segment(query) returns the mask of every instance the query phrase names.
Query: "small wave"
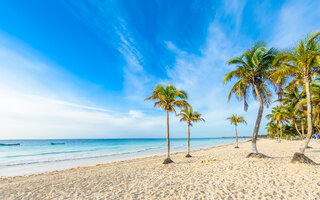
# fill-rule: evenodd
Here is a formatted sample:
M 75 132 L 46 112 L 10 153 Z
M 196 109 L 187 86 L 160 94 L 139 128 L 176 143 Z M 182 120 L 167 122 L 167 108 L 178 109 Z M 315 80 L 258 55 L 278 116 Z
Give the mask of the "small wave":
M 21 155 L 7 156 L 3 157 L 6 158 L 11 158 L 26 157 L 38 156 L 45 155 L 50 155 L 61 154 L 68 153 L 72 153 L 87 152 L 85 151 L 81 151 L 77 150 L 79 151 L 67 151 L 51 152 L 40 153 L 30 154 Z
M 127 155 L 137 153 L 145 152 L 158 149 L 165 149 L 161 147 L 149 147 L 151 148 L 147 148 L 133 151 L 128 151 L 113 153 L 109 153 L 98 155 L 94 155 L 82 156 L 85 154 L 82 154 L 72 158 L 62 158 L 64 159 L 59 158 L 51 160 L 46 159 L 46 160 L 26 161 L 26 160 L 18 162 L 5 164 L 0 164 L 0 167 L 9 167 L 25 165 L 36 164 L 40 164 L 56 162 L 70 161 L 77 160 L 82 159 L 80 160 L 86 159 L 90 159 L 106 157 L 119 156 L 123 155 Z M 32 156 L 47 155 L 51 155 L 64 153 L 66 152 L 52 152 L 50 153 L 46 153 L 27 155 L 28 156 Z M 67 153 L 72 153 L 70 152 L 77 153 L 82 152 L 86 153 L 86 151 L 70 151 Z M 16 157 L 25 157 L 27 156 L 20 155 L 18 156 L 10 156 L 11 158 Z

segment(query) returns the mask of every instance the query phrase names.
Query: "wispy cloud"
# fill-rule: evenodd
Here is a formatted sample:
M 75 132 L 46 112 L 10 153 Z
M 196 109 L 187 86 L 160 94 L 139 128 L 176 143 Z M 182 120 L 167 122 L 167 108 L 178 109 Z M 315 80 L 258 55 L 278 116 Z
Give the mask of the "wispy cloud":
M 24 47 L 20 45 L 18 46 L 13 45 L 11 48 L 3 46 L 0 47 L 0 77 L 1 81 L 0 90 L 0 123 L 4 125 L 0 127 L 1 134 L 0 139 L 17 138 L 89 138 L 124 137 L 134 137 L 138 133 L 142 136 L 151 137 L 147 133 L 157 127 L 163 126 L 162 119 L 156 116 L 151 116 L 145 115 L 139 110 L 117 111 L 103 107 L 103 108 L 96 106 L 93 99 L 86 95 L 86 90 L 90 88 L 90 84 L 79 80 L 53 64 L 40 57 L 33 55 L 31 49 L 25 49 L 29 56 L 22 54 L 16 53 L 15 49 Z M 5 40 L 2 36 L 0 40 Z M 9 38 L 6 42 L 10 43 Z M 92 102 L 88 104 L 84 102 Z
M 116 1 L 113 2 L 109 1 L 105 2 L 97 1 L 91 1 L 87 3 L 79 3 L 76 1 L 71 4 L 76 8 L 74 11 L 81 19 L 84 19 L 87 24 L 94 29 L 97 35 L 104 41 L 109 44 L 112 44 L 122 55 L 126 63 L 123 67 L 124 83 L 124 91 L 127 99 L 135 101 L 137 103 L 141 103 L 147 95 L 147 91 L 150 89 L 150 85 L 154 85 L 156 77 L 147 72 L 144 68 L 144 58 L 139 49 L 139 46 L 134 37 L 124 16 L 122 15 L 123 11 Z
M 43 55 L 28 48 L 21 48 L 18 41 L 14 42 L 10 39 L 0 36 L 0 122 L 4 126 L 0 126 L 1 138 L 48 138 L 74 137 L 81 138 L 90 137 L 94 138 L 117 137 L 161 137 L 165 131 L 165 114 L 159 110 L 152 110 L 152 103 L 143 101 L 151 92 L 153 86 L 157 83 L 173 83 L 180 89 L 186 90 L 189 94 L 191 103 L 195 109 L 202 113 L 207 122 L 194 129 L 194 136 L 201 137 L 229 135 L 233 135 L 233 128 L 226 119 L 230 114 L 235 113 L 245 116 L 249 125 L 240 131 L 240 135 L 251 135 L 257 113 L 258 103 L 252 100 L 248 112 L 244 112 L 242 103 L 232 99 L 230 103 L 226 102 L 231 83 L 226 86 L 222 86 L 222 78 L 224 74 L 234 68 L 225 64 L 228 59 L 237 56 L 251 45 L 255 39 L 270 41 L 272 46 L 287 47 L 291 45 L 310 30 L 319 29 L 320 25 L 318 18 L 320 11 L 320 7 L 317 1 L 287 1 L 279 6 L 280 10 L 274 8 L 270 13 L 268 9 L 272 3 L 254 4 L 244 1 L 225 1 L 212 5 L 213 9 L 207 9 L 204 15 L 194 15 L 201 18 L 188 18 L 202 30 L 193 30 L 193 26 L 183 26 L 185 32 L 169 35 L 169 31 L 178 31 L 180 27 L 173 27 L 183 19 L 183 10 L 178 3 L 175 8 L 165 9 L 159 1 L 154 8 L 160 13 L 164 8 L 170 15 L 155 15 L 159 24 L 149 31 L 160 31 L 150 36 L 157 38 L 151 41 L 146 40 L 138 32 L 119 1 L 91 1 L 71 1 L 65 2 L 82 23 L 86 24 L 108 47 L 112 47 L 123 57 L 123 90 L 116 94 L 117 99 L 112 92 L 96 90 L 99 86 L 78 78 L 66 70 L 47 59 Z M 178 119 L 171 115 L 171 128 L 173 137 L 184 137 L 186 129 L 185 124 L 179 123 Z M 157 43 L 153 48 L 163 48 L 163 54 L 159 55 L 154 51 L 151 56 L 147 54 L 149 41 Z M 163 76 L 150 71 L 147 65 L 158 64 L 154 62 L 161 62 Z M 195 3 L 188 14 L 197 13 L 205 4 Z M 253 20 L 243 17 L 248 13 L 255 15 Z M 169 56 L 154 61 L 152 56 Z M 206 38 L 191 38 L 198 36 L 197 31 L 201 33 L 201 37 L 206 34 Z M 163 29 L 162 18 L 166 18 L 166 25 Z M 104 102 L 112 98 L 117 100 L 108 103 Z M 149 11 L 141 15 L 141 19 L 148 15 Z M 175 17 L 177 9 L 180 13 Z M 151 22 L 145 22 L 146 27 Z M 265 132 L 261 126 L 261 133 Z M 105 93 L 101 99 L 101 93 Z M 184 34 L 188 35 L 185 40 Z
M 241 26 L 242 20 L 243 11 L 246 4 L 246 0 L 241 1 L 233 0 L 226 0 L 222 2 L 225 4 L 223 5 L 224 13 L 223 12 L 224 16 L 226 14 L 232 17 L 233 21 L 234 25 L 235 23 L 235 27 L 234 29 L 237 34 Z
M 234 33 L 230 32 L 226 29 L 224 24 L 221 23 L 221 19 L 215 18 L 209 27 L 205 46 L 201 51 L 201 55 L 195 55 L 181 50 L 171 42 L 166 42 L 167 48 L 176 53 L 176 62 L 173 68 L 167 71 L 169 79 L 167 82 L 173 82 L 177 87 L 188 91 L 190 98 L 190 102 L 196 110 L 202 113 L 206 120 L 206 124 L 201 124 L 197 130 L 197 136 L 201 137 L 233 134 L 233 128 L 226 119 L 229 116 L 234 113 L 245 116 L 246 120 L 249 122 L 247 127 L 242 127 L 241 135 L 252 135 L 253 127 L 257 115 L 258 103 L 251 99 L 248 113 L 243 111 L 243 102 L 238 102 L 234 99 L 227 103 L 227 99 L 228 93 L 231 87 L 232 83 L 225 86 L 222 83 L 222 76 L 233 68 L 225 64 L 227 60 L 240 54 L 241 50 L 249 47 L 242 46 L 243 42 L 238 43 L 237 38 L 233 37 Z M 234 16 L 235 23 L 238 23 L 242 16 L 234 13 L 237 16 Z M 265 132 L 262 127 L 261 132 Z M 230 15 L 230 11 L 226 13 Z M 178 129 L 174 131 L 182 131 Z
M 310 0 L 303 1 L 295 0 L 291 0 L 293 1 L 288 1 L 282 6 L 274 27 L 274 31 L 271 37 L 271 44 L 278 47 L 283 48 L 291 47 L 295 45 L 298 41 L 300 39 L 310 31 L 319 30 L 320 24 L 319 16 L 320 10 L 320 6 L 319 2 Z

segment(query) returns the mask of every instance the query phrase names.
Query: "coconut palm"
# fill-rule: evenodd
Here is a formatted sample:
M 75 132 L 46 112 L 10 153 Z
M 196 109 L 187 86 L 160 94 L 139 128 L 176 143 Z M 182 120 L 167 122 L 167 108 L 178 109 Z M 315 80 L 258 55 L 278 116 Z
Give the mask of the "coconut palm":
M 305 137 L 304 132 L 304 125 L 305 111 L 302 106 L 298 106 L 298 103 L 302 101 L 302 100 L 306 98 L 305 93 L 306 92 L 301 92 L 301 90 L 298 86 L 294 84 L 289 87 L 285 88 L 285 90 L 283 94 L 283 98 L 276 101 L 280 101 L 282 106 L 284 106 L 284 110 L 287 114 L 288 115 L 288 119 L 294 124 L 296 130 L 302 139 Z M 300 120 L 301 128 L 301 133 L 298 127 L 298 123 Z
M 314 32 L 306 35 L 306 37 L 299 42 L 296 47 L 291 50 L 280 53 L 274 61 L 274 63 L 277 67 L 275 71 L 271 77 L 275 79 L 287 78 L 291 78 L 289 84 L 290 85 L 295 84 L 301 84 L 301 79 L 305 89 L 306 93 L 307 109 L 307 114 L 308 130 L 305 141 L 300 148 L 298 152 L 295 153 L 292 162 L 300 161 L 304 162 L 308 160 L 308 159 L 304 154 L 307 147 L 309 143 L 313 133 L 312 112 L 312 106 L 310 90 L 310 85 L 312 78 L 312 76 L 316 76 L 320 71 L 320 32 Z
M 173 162 L 170 157 L 170 146 L 169 125 L 169 112 L 175 112 L 176 114 L 175 107 L 184 107 L 188 105 L 187 101 L 187 93 L 184 91 L 180 91 L 177 89 L 172 85 L 162 86 L 164 85 L 156 85 L 151 96 L 147 98 L 146 97 L 146 101 L 151 99 L 155 101 L 154 106 L 155 107 L 159 107 L 165 110 L 166 111 L 167 121 L 167 157 L 164 161 L 163 164 L 168 164 Z
M 320 120 L 319 116 L 320 112 L 319 113 L 320 107 L 320 80 L 317 80 L 313 81 L 310 87 L 311 96 L 311 100 L 313 107 L 314 105 L 313 112 L 314 126 L 318 126 L 320 121 L 318 120 Z M 301 109 L 301 107 L 303 108 L 307 103 L 306 99 L 303 99 L 299 101 L 297 105 L 297 109 Z M 304 92 L 305 94 L 305 91 Z
M 265 116 L 269 119 L 274 122 L 276 122 L 278 129 L 280 129 L 280 135 L 278 134 L 280 137 L 279 142 L 281 142 L 283 130 L 283 127 L 284 123 L 288 122 L 289 115 L 284 111 L 284 107 L 282 106 L 277 106 L 272 109 L 272 113 Z
M 301 138 L 302 140 L 304 137 L 304 130 L 303 117 L 301 117 L 303 113 L 304 112 L 298 109 L 298 110 L 295 108 L 297 107 L 292 104 L 288 104 L 284 106 L 283 107 L 283 112 L 285 112 L 287 116 L 287 120 L 292 124 L 294 125 L 295 129 Z M 300 118 L 301 128 L 302 126 L 301 131 L 300 131 L 298 127 L 298 122 Z M 300 132 L 302 131 L 302 133 Z
M 193 122 L 205 121 L 202 117 L 201 119 L 201 114 L 193 111 L 193 108 L 191 106 L 187 106 L 187 107 L 181 110 L 179 114 L 177 114 L 177 116 L 181 116 L 180 122 L 184 121 L 187 122 L 188 126 L 188 148 L 186 157 L 191 157 L 190 152 L 190 126 L 193 126 Z
M 277 138 L 279 137 L 278 134 L 278 128 L 277 124 L 273 121 L 271 121 L 267 123 L 265 129 L 267 129 L 268 136 L 273 137 L 275 136 L 276 133 Z
M 252 140 L 252 153 L 249 154 L 248 157 L 253 156 L 264 157 L 264 155 L 260 154 L 257 149 L 256 144 L 258 134 L 263 112 L 264 106 L 270 104 L 271 93 L 270 86 L 278 86 L 269 79 L 270 72 L 273 68 L 272 64 L 275 57 L 278 53 L 276 49 L 272 48 L 268 50 L 265 44 L 261 42 L 256 42 L 252 48 L 247 50 L 239 57 L 231 59 L 226 63 L 230 65 L 234 64 L 236 65 L 236 69 L 224 75 L 224 84 L 235 78 L 236 82 L 231 89 L 228 98 L 228 102 L 230 99 L 232 94 L 235 94 L 238 100 L 244 100 L 244 110 L 246 111 L 248 108 L 247 99 L 252 91 L 252 93 L 254 98 L 259 100 L 260 105 L 257 118 L 254 129 Z
M 299 85 L 292 85 L 289 87 L 285 88 L 284 92 L 283 93 L 283 97 L 276 101 L 280 101 L 282 105 L 291 105 L 296 106 L 298 103 L 300 101 L 306 97 L 305 94 L 306 93 L 303 93 L 300 87 L 297 86 Z
M 238 138 L 237 129 L 237 125 L 241 123 L 247 124 L 247 123 L 242 116 L 240 116 L 238 117 L 237 115 L 233 114 L 232 116 L 227 118 L 227 120 L 229 120 L 231 124 L 234 124 L 235 126 L 236 142 L 236 147 L 234 148 L 239 148 L 238 143 Z

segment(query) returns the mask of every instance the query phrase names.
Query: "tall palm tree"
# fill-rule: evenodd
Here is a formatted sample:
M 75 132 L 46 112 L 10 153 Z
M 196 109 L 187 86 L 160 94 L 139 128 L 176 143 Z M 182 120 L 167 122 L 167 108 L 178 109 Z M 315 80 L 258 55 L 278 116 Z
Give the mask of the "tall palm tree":
M 251 90 L 254 98 L 259 100 L 260 105 L 257 118 L 254 129 L 252 140 L 252 152 L 247 156 L 264 157 L 264 155 L 259 153 L 258 152 L 256 145 L 257 138 L 262 117 L 264 105 L 269 105 L 271 100 L 270 99 L 272 94 L 269 88 L 270 85 L 277 86 L 276 84 L 269 79 L 270 72 L 273 68 L 272 64 L 275 57 L 278 53 L 276 49 L 272 48 L 268 50 L 265 44 L 261 42 L 256 42 L 252 48 L 247 50 L 239 57 L 231 59 L 226 63 L 230 65 L 235 64 L 237 69 L 224 75 L 224 84 L 235 78 L 237 81 L 233 87 L 232 87 L 228 97 L 228 102 L 230 99 L 232 94 L 235 94 L 238 100 L 244 100 L 244 110 L 246 111 L 248 108 L 247 99 Z
M 307 105 L 307 114 L 308 130 L 305 141 L 300 148 L 299 152 L 295 152 L 292 162 L 300 161 L 304 162 L 307 158 L 304 154 L 307 147 L 311 139 L 313 133 L 312 112 L 312 106 L 310 90 L 310 85 L 313 75 L 319 74 L 320 70 L 320 32 L 308 33 L 305 38 L 300 41 L 294 49 L 280 53 L 275 60 L 274 63 L 277 67 L 275 71 L 271 77 L 275 79 L 288 78 L 290 76 L 291 80 L 289 84 L 290 85 L 301 82 L 298 80 L 303 80 L 303 85 L 305 86 Z
M 238 140 L 237 127 L 238 124 L 241 123 L 247 124 L 247 123 L 242 116 L 240 116 L 238 117 L 237 115 L 233 114 L 232 116 L 227 118 L 227 120 L 229 120 L 231 124 L 234 124 L 235 126 L 236 142 L 236 147 L 234 148 L 239 148 L 238 144 Z
M 177 114 L 177 116 L 181 116 L 180 122 L 184 121 L 187 122 L 188 126 L 188 148 L 186 157 L 191 157 L 190 152 L 190 126 L 193 126 L 193 122 L 205 121 L 202 117 L 201 119 L 201 114 L 193 111 L 193 108 L 191 106 L 187 106 L 187 107 L 181 110 L 179 114 Z
M 187 93 L 184 91 L 180 91 L 177 89 L 172 85 L 162 86 L 164 85 L 156 85 L 151 96 L 146 98 L 146 100 L 150 100 L 151 99 L 155 101 L 154 106 L 155 107 L 159 107 L 165 110 L 166 111 L 167 121 L 167 157 L 164 161 L 163 164 L 168 164 L 173 162 L 170 157 L 170 146 L 169 125 L 169 112 L 175 112 L 176 114 L 175 107 L 184 107 L 188 105 L 187 101 Z

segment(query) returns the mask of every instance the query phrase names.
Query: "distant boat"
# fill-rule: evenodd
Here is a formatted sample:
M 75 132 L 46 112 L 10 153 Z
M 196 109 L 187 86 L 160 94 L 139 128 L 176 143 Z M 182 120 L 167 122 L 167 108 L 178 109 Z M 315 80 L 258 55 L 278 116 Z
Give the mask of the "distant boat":
M 17 146 L 21 144 L 19 143 L 9 144 L 1 143 L 0 142 L 0 146 Z
M 51 142 L 51 145 L 62 145 L 66 143 L 55 143 Z

